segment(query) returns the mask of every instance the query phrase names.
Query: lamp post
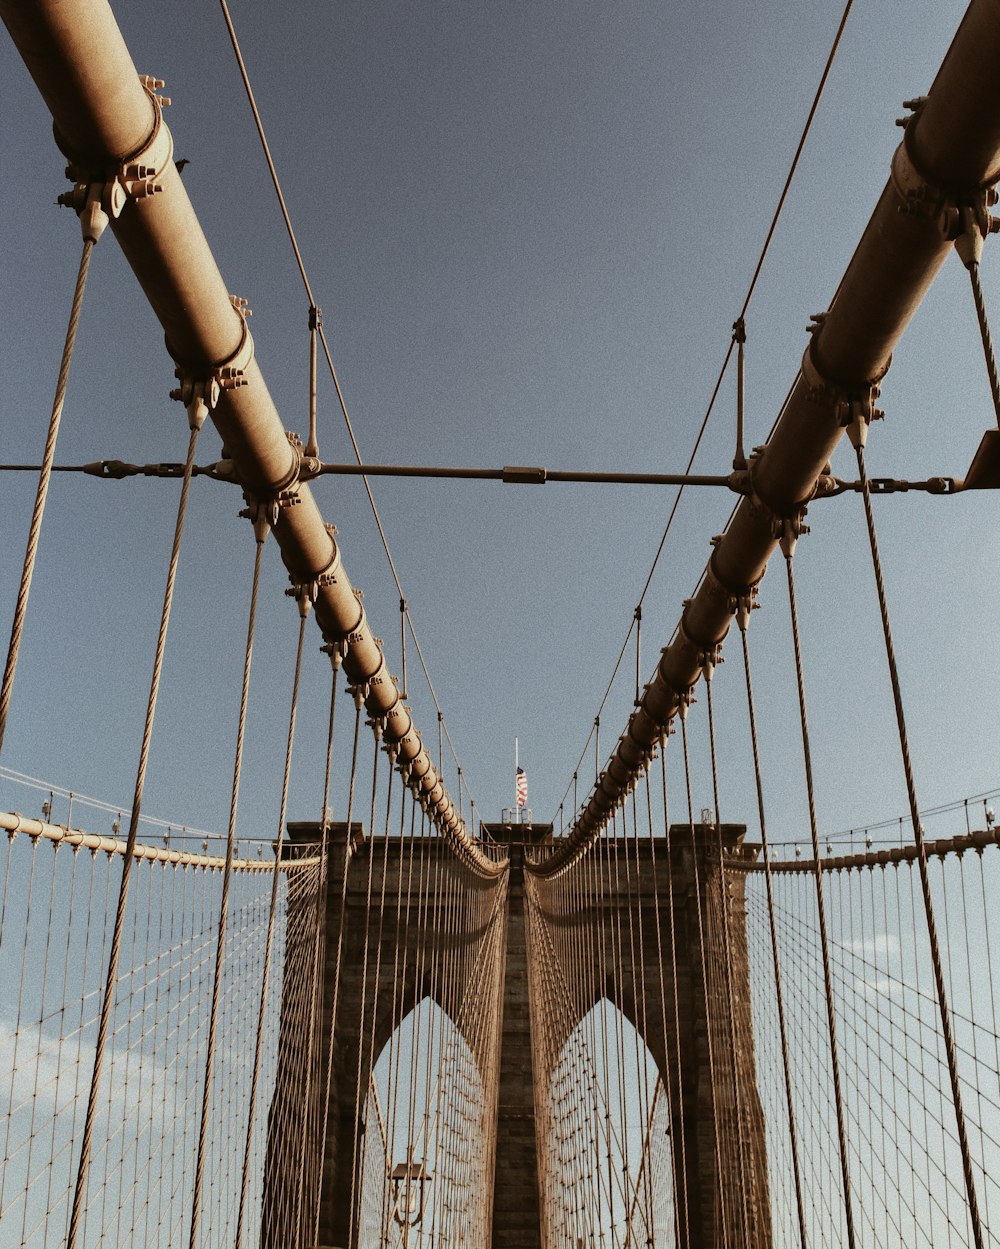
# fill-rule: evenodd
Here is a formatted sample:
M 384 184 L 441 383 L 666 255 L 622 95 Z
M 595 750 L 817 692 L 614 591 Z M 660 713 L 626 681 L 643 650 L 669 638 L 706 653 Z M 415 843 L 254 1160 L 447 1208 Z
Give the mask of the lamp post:
M 402 1230 L 402 1245 L 404 1249 L 409 1245 L 409 1230 L 421 1223 L 426 1205 L 426 1190 L 433 1177 L 422 1163 L 414 1160 L 414 1147 L 410 1145 L 408 1161 L 395 1165 L 389 1177 L 392 1197 L 392 1218 Z

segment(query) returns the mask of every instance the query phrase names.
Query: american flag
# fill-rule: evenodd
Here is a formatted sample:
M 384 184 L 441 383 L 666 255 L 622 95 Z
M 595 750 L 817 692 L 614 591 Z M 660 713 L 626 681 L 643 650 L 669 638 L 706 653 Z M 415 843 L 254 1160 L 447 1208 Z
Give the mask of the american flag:
M 528 786 L 527 777 L 524 769 L 519 766 L 516 769 L 516 804 L 518 808 L 525 807 L 527 803 L 528 795 Z

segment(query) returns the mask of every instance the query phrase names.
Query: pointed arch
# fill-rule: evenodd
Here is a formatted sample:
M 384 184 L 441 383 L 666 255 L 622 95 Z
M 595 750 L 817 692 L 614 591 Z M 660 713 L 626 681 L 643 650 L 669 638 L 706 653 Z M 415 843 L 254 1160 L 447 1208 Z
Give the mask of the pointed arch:
M 674 1187 L 668 1100 L 656 1059 L 632 1020 L 610 996 L 600 996 L 566 1036 L 548 1075 L 544 1104 L 539 1109 L 539 1149 L 544 1158 L 542 1173 L 545 1178 L 543 1205 L 548 1244 L 554 1246 L 641 1244 L 663 1246 L 675 1244 Z
M 363 1112 L 364 1140 L 361 1162 L 358 1249 L 372 1249 L 394 1241 L 403 1220 L 410 1221 L 427 1235 L 457 1244 L 486 1243 L 492 1184 L 492 1135 L 495 1107 L 489 1083 L 469 1039 L 448 1012 L 427 992 L 386 1034 L 373 1067 Z

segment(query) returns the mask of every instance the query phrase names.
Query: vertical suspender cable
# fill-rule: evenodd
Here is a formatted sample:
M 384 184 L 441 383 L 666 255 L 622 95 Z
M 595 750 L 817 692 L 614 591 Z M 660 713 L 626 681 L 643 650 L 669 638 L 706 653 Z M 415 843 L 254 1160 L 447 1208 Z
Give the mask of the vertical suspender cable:
M 678 1169 L 681 1180 L 680 1190 L 682 1199 L 684 1238 L 679 1249 L 691 1249 L 691 1225 L 690 1196 L 688 1190 L 688 1170 L 680 1020 L 675 909 L 673 887 L 673 845 L 670 832 L 668 798 L 666 758 L 666 749 L 669 734 L 665 732 L 661 747 L 661 772 L 664 830 L 666 853 L 666 885 L 668 904 L 669 945 L 671 957 L 671 982 L 673 1005 L 673 1023 L 677 1072 L 678 1105 L 677 1110 L 680 1127 L 680 1155 Z M 672 1150 L 676 1149 L 677 1141 L 673 1138 L 671 1142 Z
M 338 667 L 334 664 L 327 732 L 319 853 L 319 869 L 316 881 L 313 945 L 312 979 L 306 1047 L 307 1053 L 303 1095 L 303 1115 L 299 1159 L 298 1199 L 294 1224 L 297 1237 L 306 1243 L 310 1239 L 305 1227 L 312 1228 L 319 1201 L 318 1191 L 314 1196 L 311 1211 L 307 1204 L 307 1187 L 320 1172 L 319 1152 L 323 1150 L 325 1136 L 314 1135 L 321 1113 L 319 1106 L 314 1107 L 319 1081 L 322 1049 L 319 1043 L 322 1016 L 321 1007 L 324 994 L 324 964 L 326 952 L 326 912 L 329 853 L 329 797 Z M 340 654 L 335 644 L 327 644 L 321 649 L 332 656 Z
M 189 441 L 169 563 L 139 757 L 126 848 L 122 861 L 122 872 L 107 970 L 96 1037 L 94 1061 L 67 1237 L 67 1249 L 76 1249 L 89 1171 L 99 1090 L 110 1025 L 122 945 L 125 916 L 134 853 L 138 832 L 151 739 L 184 526 L 198 434 L 208 411 L 191 409 Z
M 80 319 L 90 262 L 94 247 L 108 219 L 97 201 L 95 210 L 93 198 L 88 203 L 88 217 L 80 217 L 84 224 L 84 239 L 47 435 L 32 513 L 4 673 L 0 687 L 0 752 L 3 746 L 27 605 L 36 559 L 41 527 L 54 459 L 56 444 L 68 383 L 70 367 Z
M 341 880 L 336 948 L 333 965 L 333 989 L 331 1001 L 327 1059 L 321 1140 L 322 1144 L 317 1181 L 317 1194 L 315 1220 L 316 1238 L 318 1243 L 326 1159 L 326 1142 L 333 1069 L 333 1056 L 340 999 L 340 986 L 347 899 L 349 866 L 353 851 L 352 830 L 353 809 L 356 784 L 361 715 L 363 704 L 363 690 L 356 688 L 353 692 L 355 704 L 355 714 L 350 775 L 349 780 L 344 853 Z M 234 1249 L 241 1249 L 239 1239 Z
M 339 648 L 332 643 L 329 652 L 332 666 L 330 705 L 324 777 L 322 820 L 321 868 L 317 902 L 319 913 L 317 921 L 322 933 L 320 969 L 321 1001 L 325 998 L 329 963 L 329 949 L 327 928 L 329 876 L 330 791 L 338 677 L 341 665 Z M 317 1243 L 322 1196 L 322 1185 L 332 1072 L 332 1021 L 331 1028 L 325 1074 L 320 1090 L 321 1103 L 317 1123 L 315 1143 L 318 1155 L 315 1161 L 316 1181 L 312 1219 L 312 1241 Z M 322 1063 L 323 1049 L 321 1044 L 318 1049 L 318 1063 Z M 350 841 L 348 830 L 344 846 Z M 346 861 L 343 873 L 346 881 Z M 320 1009 L 319 1020 L 324 1017 Z
M 249 694 L 251 669 L 262 557 L 267 529 L 255 527 L 255 553 L 239 710 L 225 861 L 221 894 L 209 1029 L 204 1069 L 204 1079 L 192 1199 L 192 1215 L 189 1238 L 190 1249 L 196 1249 L 203 1180 L 212 1079 L 217 1036 L 218 1018 L 228 916 L 228 907 L 235 846 L 235 836 Z
M 407 627 L 407 600 L 401 596 L 399 601 L 400 611 L 401 635 L 401 681 L 400 696 L 404 701 L 407 697 L 406 637 Z
M 733 325 L 733 338 L 737 345 L 737 377 L 736 444 L 733 465 L 735 472 L 747 469 L 747 462 L 744 450 L 744 407 L 745 385 L 745 354 L 746 332 L 744 319 L 741 315 Z
M 634 615 L 636 630 L 636 657 L 635 680 L 634 706 L 638 707 L 640 703 L 641 677 L 641 632 L 642 610 L 641 603 L 635 607 Z
M 747 634 L 750 603 L 748 599 L 737 613 L 737 620 L 741 634 L 750 729 L 769 921 L 774 968 L 777 1008 L 784 1077 L 790 1143 L 800 1242 L 800 1249 L 807 1249 L 807 1242 L 799 1157 L 799 1146 L 794 1106 L 783 990 L 781 974 L 769 844 L 767 837 L 758 737 Z
M 373 725 L 374 750 L 370 801 L 369 836 L 365 849 L 367 858 L 366 897 L 363 922 L 364 934 L 360 965 L 361 973 L 361 996 L 358 1028 L 357 1059 L 355 1067 L 355 1114 L 352 1138 L 352 1166 L 349 1207 L 348 1249 L 355 1249 L 360 1228 L 361 1192 L 360 1185 L 364 1151 L 359 1137 L 363 1127 L 362 1120 L 362 1085 L 364 1032 L 368 1009 L 369 959 L 372 917 L 372 894 L 374 878 L 375 828 L 377 805 L 378 766 L 380 759 L 380 724 L 376 721 Z M 373 1000 L 372 1011 L 377 1008 Z M 363 1087 L 367 1096 L 367 1083 Z
M 725 982 L 734 1102 L 737 1129 L 736 1138 L 737 1160 L 740 1178 L 744 1244 L 752 1245 L 751 1230 L 749 1179 L 744 1136 L 745 1127 L 735 1017 L 735 997 L 733 988 L 729 893 L 723 857 L 721 818 L 719 811 L 719 791 L 713 696 L 714 655 L 705 664 L 705 685 L 707 705 L 714 806 L 717 838 L 721 918 L 725 967 Z
M 393 785 L 395 770 L 393 753 L 388 751 L 389 760 L 385 806 L 385 817 L 382 841 L 383 845 L 378 906 L 378 923 L 376 933 L 376 951 L 370 1025 L 367 1040 L 362 1033 L 359 1039 L 359 1048 L 367 1046 L 366 1070 L 368 1075 L 368 1087 L 377 1093 L 374 1077 L 376 1039 L 378 1030 L 382 963 L 382 950 L 386 911 L 386 888 L 389 871 L 389 834 L 392 811 Z M 376 844 L 373 823 L 370 855 L 374 858 Z M 365 1132 L 369 1128 L 366 1097 L 365 1110 Z M 387 1147 L 391 1149 L 391 1139 L 387 1137 Z M 397 862 L 397 871 L 401 871 L 402 864 Z
M 405 821 L 409 792 L 405 784 L 400 787 L 399 856 L 395 902 L 396 928 L 393 946 L 392 1003 L 388 1049 L 387 1078 L 391 1099 L 387 1112 L 387 1139 L 390 1149 L 394 1151 L 397 1129 L 400 1059 L 403 1038 L 398 1034 L 402 1020 L 406 975 L 408 967 L 409 943 L 403 941 L 403 933 L 409 931 L 409 911 L 412 889 L 413 867 L 412 820 L 410 840 L 407 844 Z M 384 1183 L 382 1193 L 380 1233 L 384 1243 L 389 1235 L 389 1187 Z M 408 879 L 405 903 L 403 897 L 404 873 Z M 400 961 L 401 946 L 403 954 L 402 967 Z M 404 926 L 404 906 L 407 920 Z
M 722 1147 L 718 1106 L 716 1068 L 714 1057 L 713 1027 L 702 906 L 703 897 L 698 858 L 699 851 L 696 841 L 687 730 L 688 697 L 681 701 L 680 713 L 685 780 L 691 845 L 694 897 L 705 1019 L 705 1033 L 714 1134 L 714 1154 L 716 1181 L 713 1215 L 718 1211 L 721 1222 L 721 1243 L 724 1248 L 729 1245 L 728 1213 L 726 1208 L 722 1183 Z
M 670 1052 L 666 1002 L 666 989 L 663 962 L 664 940 L 661 922 L 659 881 L 658 877 L 652 805 L 652 792 L 649 768 L 645 773 L 651 872 L 656 948 L 658 952 L 657 963 L 664 1062 L 662 1080 L 666 1096 L 671 1136 L 671 1171 L 674 1187 L 675 1240 L 679 1249 L 687 1249 L 689 1241 L 687 1222 L 686 1188 L 683 1184 L 678 1143 L 674 1136 L 674 1128 L 679 1119 L 679 1105 L 675 1107 L 673 1083 L 670 1072 Z M 661 764 L 663 775 L 664 818 L 666 822 L 666 778 L 665 757 L 667 738 L 666 733 L 660 745 Z M 683 1239 L 676 1224 L 683 1217 Z M 683 1134 L 682 1130 L 680 1147 L 683 1148 Z
M 251 1152 L 255 1126 L 255 1116 L 270 980 L 271 962 L 276 924 L 285 823 L 297 711 L 305 631 L 309 607 L 308 593 L 298 595 L 300 617 L 282 784 L 267 930 L 265 944 L 264 961 L 249 1098 L 248 1119 L 242 1171 L 235 1249 L 241 1249 L 242 1237 L 249 1189 Z
M 917 854 L 917 860 L 943 1037 L 950 1080 L 971 1223 L 976 1249 L 983 1249 L 984 1241 L 962 1099 L 954 1038 L 932 898 L 923 830 L 918 805 L 884 581 L 865 462 L 863 426 L 856 424 L 848 430 L 855 447 L 884 637 L 905 780 Z
M 633 790 L 632 800 L 633 810 L 633 837 L 636 875 L 635 902 L 632 901 L 631 877 L 627 860 L 626 882 L 629 894 L 630 917 L 634 904 L 637 932 L 637 945 L 639 953 L 639 988 L 637 992 L 638 1008 L 636 1013 L 641 1020 L 642 1038 L 648 1048 L 649 1022 L 647 1007 L 647 988 L 642 890 L 642 876 L 639 846 L 639 829 L 636 798 Z M 648 1157 L 648 1150 L 651 1139 L 652 1124 L 651 1119 L 655 1097 L 650 1093 L 647 1055 L 639 1051 L 639 1035 L 636 1031 L 636 1059 L 641 1065 L 641 1089 L 645 1104 L 644 1112 L 646 1144 L 641 1155 L 640 1172 Z M 650 1243 L 653 1214 L 653 1195 L 651 1185 L 651 1169 L 646 1165 L 644 1191 L 646 1202 L 645 1218 L 647 1237 Z M 644 773 L 648 801 L 648 768 Z M 633 982 L 635 969 L 635 958 L 633 953 Z
M 855 1230 L 850 1182 L 846 1129 L 836 1027 L 836 1016 L 828 938 L 826 911 L 815 802 L 802 661 L 797 612 L 791 542 L 783 538 L 782 546 L 785 556 L 802 740 L 814 868 L 826 1007 L 840 1159 L 844 1194 L 844 1204 L 849 1249 L 855 1249 Z
M 308 439 L 304 449 L 306 457 L 319 457 L 317 429 L 317 334 L 322 324 L 322 312 L 317 306 L 311 305 L 309 311 L 310 350 L 309 357 L 309 430 Z

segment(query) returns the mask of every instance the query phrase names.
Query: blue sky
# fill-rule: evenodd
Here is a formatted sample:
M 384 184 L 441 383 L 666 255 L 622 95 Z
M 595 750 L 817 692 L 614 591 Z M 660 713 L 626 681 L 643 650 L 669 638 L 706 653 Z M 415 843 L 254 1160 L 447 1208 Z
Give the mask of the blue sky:
M 839 17 L 839 6 L 785 2 L 711 9 L 651 3 L 387 3 L 234 6 L 233 14 L 364 456 L 372 461 L 679 471 L 687 459 Z M 513 799 L 513 738 L 519 736 L 536 818 L 551 818 L 575 766 L 659 540 L 673 492 L 647 488 L 376 481 L 376 496 L 437 691 L 479 810 L 491 818 Z M 53 485 L 4 765 L 116 803 L 129 796 L 177 488 L 168 481 L 109 483 L 71 477 Z M 808 315 L 826 307 L 887 176 L 901 100 L 927 90 L 962 14 L 959 3 L 858 1 L 748 318 L 748 444 L 764 438 L 799 365 Z M 166 78 L 176 153 L 191 160 L 184 179 L 231 290 L 250 299 L 258 359 L 288 427 L 305 432 L 308 311 L 217 8 L 135 1 L 116 10 L 138 69 Z M 997 551 L 989 496 L 933 500 L 915 494 L 877 503 L 921 799 L 927 806 L 996 787 L 995 571 Z M 831 832 L 898 814 L 905 806 L 859 501 L 848 496 L 815 507 L 797 561 L 822 829 Z M 196 482 L 145 808 L 199 828 L 225 829 L 251 553 L 234 488 Z M 73 215 L 51 205 L 65 185 L 46 110 L 12 47 L 0 42 L 4 186 L 0 230 L 4 283 L 2 462 L 36 461 L 41 449 L 79 246 Z M 109 235 L 95 257 L 57 460 L 180 460 L 186 434 L 159 328 Z M 966 278 L 956 259 L 946 267 L 899 349 L 882 395 L 888 418 L 871 436 L 870 471 L 887 476 L 962 475 L 993 418 Z M 269 837 L 275 825 L 295 623 L 276 550 L 268 552 L 240 833 Z M 792 841 L 806 829 L 782 571 L 771 569 L 752 628 L 772 836 Z M 687 495 L 643 610 L 643 677 L 669 636 L 733 502 L 720 491 Z M 344 562 L 398 673 L 398 601 L 359 482 L 328 478 L 316 488 L 325 517 L 339 526 Z M 732 645 L 717 682 L 724 818 L 752 821 L 754 805 L 738 657 Z M 318 815 L 328 668 L 311 646 L 290 815 Z M 34 484 L 6 474 L 0 601 L 12 604 Z M 734 380 L 728 377 L 696 468 L 724 473 L 732 456 Z M 351 458 L 331 385 L 321 382 L 321 450 L 326 459 Z M 602 750 L 623 728 L 632 696 L 629 661 L 602 717 Z M 692 720 L 696 806 L 711 803 L 701 701 Z M 410 652 L 410 688 L 419 727 L 435 743 L 435 716 Z M 982 276 L 992 307 L 999 274 L 989 243 Z M 30 808 L 36 800 L 5 784 L 0 803 Z M 199 459 L 216 459 L 219 440 L 207 430 Z M 843 451 L 833 469 L 852 475 Z

